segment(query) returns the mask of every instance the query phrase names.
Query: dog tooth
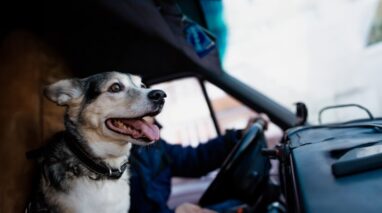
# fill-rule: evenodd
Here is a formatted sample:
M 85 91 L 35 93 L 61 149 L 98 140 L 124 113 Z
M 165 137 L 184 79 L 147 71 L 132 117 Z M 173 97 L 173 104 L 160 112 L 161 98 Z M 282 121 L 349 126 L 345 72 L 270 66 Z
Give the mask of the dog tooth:
M 124 128 L 125 126 L 121 121 L 117 121 L 116 126 L 119 128 Z

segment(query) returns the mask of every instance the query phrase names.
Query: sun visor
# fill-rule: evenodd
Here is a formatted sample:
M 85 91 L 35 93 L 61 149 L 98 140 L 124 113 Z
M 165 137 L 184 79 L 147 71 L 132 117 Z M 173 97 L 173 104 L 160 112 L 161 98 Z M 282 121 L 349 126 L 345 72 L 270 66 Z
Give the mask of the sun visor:
M 213 37 L 208 31 L 184 15 L 176 4 L 168 1 L 131 0 L 127 1 L 115 0 L 85 0 L 81 1 L 67 0 L 58 0 L 54 1 L 40 1 L 32 7 L 34 11 L 27 13 L 29 18 L 35 16 L 33 23 L 28 25 L 60 54 L 64 57 L 72 68 L 79 76 L 83 76 L 108 70 L 116 70 L 139 74 L 148 80 L 185 73 L 198 72 L 202 70 L 208 70 L 218 73 L 222 71 L 221 64 Z

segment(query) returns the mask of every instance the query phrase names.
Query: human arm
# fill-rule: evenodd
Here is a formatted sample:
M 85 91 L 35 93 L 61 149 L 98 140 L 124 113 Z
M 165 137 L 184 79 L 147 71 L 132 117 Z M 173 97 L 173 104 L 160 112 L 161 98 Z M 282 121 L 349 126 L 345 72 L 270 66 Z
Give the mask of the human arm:
M 199 177 L 204 175 L 220 167 L 224 160 L 237 142 L 239 141 L 241 134 L 241 130 L 228 130 L 225 135 L 212 139 L 205 143 L 201 144 L 195 148 L 190 146 L 186 147 L 182 147 L 181 145 L 172 145 L 165 143 L 164 147 L 169 158 L 171 171 L 173 176 L 188 177 Z
M 264 127 L 266 130 L 270 120 L 266 114 L 261 113 L 249 119 L 244 130 L 228 130 L 225 135 L 212 139 L 205 143 L 200 144 L 197 148 L 189 147 L 183 147 L 179 145 L 170 145 L 166 143 L 164 146 L 168 155 L 173 176 L 188 177 L 199 177 L 208 173 L 209 172 L 219 168 L 234 146 L 251 127 L 255 121 L 262 120 L 264 123 Z

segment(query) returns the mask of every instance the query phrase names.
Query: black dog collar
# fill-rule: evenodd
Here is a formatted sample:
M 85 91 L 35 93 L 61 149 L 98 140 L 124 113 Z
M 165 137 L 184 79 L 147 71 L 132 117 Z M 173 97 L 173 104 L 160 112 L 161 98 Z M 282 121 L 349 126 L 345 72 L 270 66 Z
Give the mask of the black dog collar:
M 75 137 L 69 134 L 65 134 L 65 141 L 68 147 L 73 153 L 87 168 L 93 172 L 111 179 L 119 179 L 128 167 L 128 161 L 124 162 L 120 168 L 118 169 L 113 168 L 109 167 L 106 163 L 91 156 L 89 154 L 78 142 Z

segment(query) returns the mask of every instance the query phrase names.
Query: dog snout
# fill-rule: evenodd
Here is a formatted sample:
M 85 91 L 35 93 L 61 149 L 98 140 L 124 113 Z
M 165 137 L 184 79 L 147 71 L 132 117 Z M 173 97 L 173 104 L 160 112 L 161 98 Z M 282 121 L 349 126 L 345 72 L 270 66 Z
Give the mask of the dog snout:
M 148 97 L 153 103 L 158 104 L 163 104 L 164 102 L 164 98 L 167 97 L 166 93 L 164 91 L 160 90 L 153 90 L 148 93 Z

